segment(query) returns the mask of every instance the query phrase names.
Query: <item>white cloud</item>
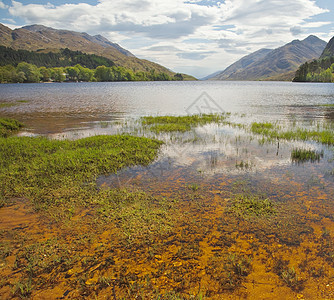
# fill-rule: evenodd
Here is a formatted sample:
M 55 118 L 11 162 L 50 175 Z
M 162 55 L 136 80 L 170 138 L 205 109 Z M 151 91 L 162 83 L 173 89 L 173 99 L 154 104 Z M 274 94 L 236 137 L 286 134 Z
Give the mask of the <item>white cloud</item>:
M 296 0 L 287 2 L 286 0 L 227 0 L 223 1 L 175 0 L 100 0 L 95 6 L 84 3 L 75 4 L 51 5 L 23 4 L 17 0 L 9 7 L 9 13 L 14 17 L 20 17 L 28 24 L 41 24 L 52 27 L 80 31 L 85 31 L 92 34 L 101 34 L 127 48 L 137 56 L 153 60 L 170 68 L 176 70 L 189 68 L 195 62 L 199 70 L 216 69 L 223 69 L 229 64 L 241 56 L 264 47 L 271 48 L 282 45 L 296 38 L 305 38 L 309 30 L 313 28 L 319 28 L 329 23 L 314 20 L 311 18 L 327 11 L 317 6 L 314 0 Z M 0 1 L 0 8 L 4 3 Z M 194 74 L 201 76 L 206 74 Z
M 9 6 L 5 5 L 1 0 L 0 3 L 0 9 L 7 9 L 8 7 Z

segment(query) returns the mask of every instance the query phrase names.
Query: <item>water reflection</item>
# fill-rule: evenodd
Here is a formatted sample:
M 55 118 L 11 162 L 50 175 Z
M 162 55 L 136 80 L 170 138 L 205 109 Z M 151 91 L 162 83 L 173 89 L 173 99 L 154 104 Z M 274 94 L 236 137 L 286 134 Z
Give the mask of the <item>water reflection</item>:
M 234 176 L 252 174 L 255 181 L 259 178 L 263 179 L 264 174 L 269 178 L 278 178 L 287 172 L 292 174 L 296 181 L 303 183 L 311 176 L 318 176 L 325 173 L 334 166 L 332 159 L 333 154 L 330 147 L 325 146 L 312 142 L 295 141 L 261 142 L 258 136 L 251 135 L 243 129 L 233 128 L 227 125 L 207 125 L 195 129 L 190 132 L 155 135 L 142 129 L 141 134 L 163 140 L 165 144 L 162 148 L 158 159 L 152 164 L 145 168 L 141 167 L 134 167 L 123 170 L 118 174 L 100 178 L 98 183 L 113 186 L 123 184 L 130 184 L 134 181 L 141 186 L 149 185 L 152 179 L 166 185 L 168 181 L 179 182 L 189 182 L 193 180 L 200 181 L 204 179 L 214 186 L 217 184 L 216 180 L 222 175 Z M 296 165 L 291 157 L 292 149 L 308 149 L 308 150 L 324 154 L 316 161 L 306 161 Z M 329 177 L 330 182 L 334 179 Z M 129 126 L 133 128 L 137 126 Z
M 110 121 L 119 116 L 130 118 L 146 115 L 164 115 L 168 114 L 177 115 L 187 115 L 187 108 L 191 107 L 201 94 L 205 92 L 226 112 L 245 114 L 253 120 L 281 120 L 290 115 L 295 115 L 297 119 L 302 118 L 323 118 L 331 111 L 327 108 L 318 105 L 333 103 L 334 87 L 330 84 L 298 84 L 278 82 L 209 82 L 153 82 L 87 83 L 39 84 L 7 84 L 0 85 L 0 102 L 9 102 L 17 104 L 10 107 L 0 108 L 0 116 L 10 116 L 27 122 L 28 126 L 35 132 L 60 132 L 74 125 L 79 126 L 84 122 L 93 122 L 88 126 L 94 127 L 94 121 Z M 44 122 L 39 126 L 40 122 L 33 122 L 37 119 Z

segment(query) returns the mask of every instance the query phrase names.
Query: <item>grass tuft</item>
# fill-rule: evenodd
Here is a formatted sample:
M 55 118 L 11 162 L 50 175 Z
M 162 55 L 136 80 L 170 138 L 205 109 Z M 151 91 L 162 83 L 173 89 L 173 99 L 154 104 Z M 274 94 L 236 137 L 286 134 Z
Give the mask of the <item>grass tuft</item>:
M 175 116 L 154 116 L 156 117 L 150 116 L 142 117 L 141 120 L 142 124 L 149 127 L 150 130 L 158 134 L 162 132 L 185 132 L 191 130 L 193 127 L 200 126 L 211 123 L 220 123 L 224 121 L 226 117 L 224 114 L 201 114 L 199 115 Z
M 295 140 L 310 141 L 314 141 L 319 142 L 323 144 L 332 145 L 334 144 L 334 134 L 333 130 L 309 130 L 301 128 L 298 128 L 294 130 L 281 131 L 280 127 L 268 122 L 264 123 L 257 123 L 255 122 L 251 124 L 250 130 L 252 133 L 261 135 L 271 140 L 277 140 L 281 139 L 286 140 Z
M 313 150 L 309 150 L 296 148 L 294 149 L 293 149 L 291 153 L 291 157 L 292 161 L 298 163 L 302 163 L 308 161 L 315 162 L 319 162 L 320 160 L 323 156 L 323 152 L 320 152 L 320 153 Z
M 0 137 L 7 137 L 13 134 L 18 131 L 23 127 L 24 127 L 24 124 L 16 120 L 8 118 L 0 118 Z

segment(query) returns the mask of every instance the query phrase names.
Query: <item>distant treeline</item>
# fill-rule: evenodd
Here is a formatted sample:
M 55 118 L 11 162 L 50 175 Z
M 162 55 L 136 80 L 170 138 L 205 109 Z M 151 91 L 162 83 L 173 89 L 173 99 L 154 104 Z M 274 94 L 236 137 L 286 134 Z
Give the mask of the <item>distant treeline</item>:
M 58 53 L 51 52 L 45 53 L 22 50 L 14 50 L 8 47 L 0 46 L 0 83 L 26 83 L 49 82 L 61 82 L 68 81 L 73 82 L 82 81 L 86 82 L 99 81 L 105 82 L 112 81 L 160 81 L 185 80 L 184 75 L 178 73 L 173 76 L 153 69 L 146 72 L 141 71 L 135 72 L 131 69 L 115 65 L 112 61 L 104 57 L 91 54 L 86 54 L 79 51 L 72 51 L 68 49 L 61 49 Z
M 52 68 L 40 67 L 39 68 L 35 65 L 24 62 L 20 62 L 16 67 L 12 65 L 7 65 L 0 68 L 0 83 L 27 83 L 50 82 L 62 82 L 66 81 L 75 82 L 79 81 L 88 82 L 129 81 L 160 81 L 183 80 L 183 75 L 178 73 L 173 76 L 171 76 L 165 73 L 159 73 L 154 70 L 147 72 L 134 72 L 130 69 L 118 66 L 106 67 L 108 66 L 99 66 L 95 69 L 89 69 L 78 64 L 74 66 L 64 67 L 56 67 Z
M 63 67 L 74 66 L 79 64 L 86 67 L 90 69 L 94 69 L 99 66 L 104 65 L 108 67 L 115 66 L 114 62 L 109 59 L 104 57 L 91 54 L 86 54 L 82 52 L 69 50 L 68 48 L 64 49 L 60 49 L 59 52 L 50 52 L 46 53 L 23 50 L 15 50 L 11 48 L 0 46 L 0 66 L 10 65 L 17 66 L 21 62 L 25 62 L 36 65 L 38 68 L 43 66 L 48 68 L 57 67 Z
M 327 58 L 315 60 L 311 62 L 307 62 L 300 66 L 296 73 L 295 78 L 292 80 L 295 82 L 334 82 L 334 56 L 326 57 Z

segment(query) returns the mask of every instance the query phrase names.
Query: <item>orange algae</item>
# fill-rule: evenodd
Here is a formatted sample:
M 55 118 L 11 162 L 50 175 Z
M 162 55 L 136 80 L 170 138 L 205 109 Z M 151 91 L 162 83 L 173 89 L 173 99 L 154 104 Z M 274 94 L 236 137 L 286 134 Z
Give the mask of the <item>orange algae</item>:
M 178 295 L 186 299 L 197 296 L 207 299 L 331 299 L 334 294 L 334 265 L 330 259 L 334 249 L 334 221 L 328 215 L 328 211 L 332 211 L 332 205 L 321 185 L 314 185 L 305 190 L 305 185 L 288 177 L 273 180 L 271 185 L 266 185 L 267 194 L 275 190 L 277 214 L 269 217 L 241 217 L 230 212 L 229 207 L 233 190 L 243 184 L 223 175 L 217 183 L 203 180 L 194 191 L 177 174 L 171 174 L 171 180 L 156 183 L 149 189 L 152 194 L 162 194 L 168 198 L 177 200 L 178 219 L 169 233 L 151 237 L 147 240 L 134 237 L 129 241 L 114 224 L 105 224 L 96 219 L 96 215 L 86 210 L 80 210 L 65 224 L 50 223 L 46 216 L 29 210 L 28 202 L 17 201 L 14 206 L 0 208 L 1 222 L 1 277 L 0 294 L 2 298 L 19 298 L 20 294 L 14 291 L 17 283 L 32 279 L 32 286 L 29 296 L 33 299 L 124 299 L 155 299 L 159 295 Z M 37 262 L 32 262 L 28 249 L 33 245 Z M 287 280 L 287 270 L 293 270 L 298 275 Z M 133 178 L 137 185 L 141 185 L 141 178 Z M 56 262 L 46 259 L 44 255 L 52 256 Z

